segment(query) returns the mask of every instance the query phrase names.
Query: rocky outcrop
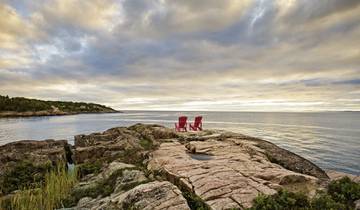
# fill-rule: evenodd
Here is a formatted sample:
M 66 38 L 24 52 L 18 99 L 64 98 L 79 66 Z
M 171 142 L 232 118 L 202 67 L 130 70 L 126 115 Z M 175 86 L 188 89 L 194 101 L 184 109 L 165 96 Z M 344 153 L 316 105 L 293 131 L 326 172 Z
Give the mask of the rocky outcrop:
M 32 140 L 22 140 L 24 141 L 19 141 L 0 146 L 0 175 L 9 170 L 10 170 L 15 163 L 23 161 L 28 161 L 35 165 L 40 165 L 46 163 L 50 163 L 55 164 L 60 162 L 64 163 L 68 162 L 67 158 L 69 158 L 69 146 L 66 140 L 57 140 L 59 141 L 51 140 L 38 141 Z
M 80 135 L 75 137 L 75 159 L 78 164 L 99 159 L 113 160 L 117 159 L 123 162 L 136 164 L 125 157 L 136 157 L 156 179 L 169 181 L 183 191 L 198 197 L 211 209 L 235 208 L 246 208 L 251 207 L 253 199 L 260 194 L 274 195 L 279 189 L 286 189 L 290 191 L 304 191 L 311 195 L 321 186 L 323 182 L 328 180 L 327 174 L 321 169 L 309 161 L 295 154 L 280 148 L 269 142 L 239 134 L 221 131 L 206 131 L 194 133 L 177 133 L 163 126 L 137 124 L 133 126 L 113 128 L 101 133 L 96 133 L 88 135 Z M 120 190 L 115 190 L 111 196 L 97 200 L 93 200 L 92 203 L 107 202 L 119 193 L 125 193 Z M 135 174 L 139 172 L 130 171 L 126 173 Z M 115 205 L 122 206 L 123 200 Z M 133 195 L 129 192 L 128 196 Z
M 148 165 L 148 170 L 157 171 L 167 177 L 168 180 L 197 195 L 209 206 L 213 209 L 249 208 L 252 204 L 252 200 L 260 193 L 270 195 L 276 193 L 278 189 L 283 188 L 293 191 L 305 191 L 309 193 L 314 193 L 320 182 L 318 178 L 288 170 L 277 164 L 271 162 L 266 155 L 266 151 L 257 146 L 257 142 L 247 140 L 230 136 L 220 141 L 213 136 L 204 141 L 191 141 L 186 146 L 176 141 L 168 143 L 161 144 L 160 148 L 152 153 L 152 157 Z
M 162 182 L 156 181 L 148 183 L 139 185 L 128 191 L 124 193 L 114 193 L 107 197 L 99 199 L 92 199 L 88 197 L 81 199 L 76 207 L 74 208 L 75 210 L 80 209 L 111 209 L 124 210 L 133 209 L 156 210 L 161 210 L 165 209 L 172 210 L 190 210 L 185 199 L 182 195 L 180 190 L 174 185 L 169 182 L 165 181 Z
M 137 160 L 142 159 L 140 156 L 144 155 L 144 151 L 157 147 L 165 139 L 174 138 L 178 135 L 171 129 L 157 125 L 149 125 L 137 124 L 130 127 L 121 127 L 113 128 L 101 133 L 95 133 L 88 135 L 79 135 L 75 136 L 75 146 L 76 148 L 74 156 L 75 161 L 77 164 L 100 159 L 111 160 L 121 157 L 135 159 L 133 160 L 129 160 L 130 164 Z
M 166 181 L 162 182 L 155 181 L 147 184 L 140 185 L 129 191 L 121 195 L 114 199 L 114 201 L 121 204 L 122 209 L 159 209 L 163 209 L 184 210 L 189 209 L 185 199 L 182 195 L 180 190 L 175 186 L 169 182 Z
M 86 195 L 78 201 L 77 206 L 73 209 L 155 209 L 189 209 L 185 199 L 182 195 L 181 191 L 174 185 L 168 182 L 151 181 L 137 166 L 116 161 L 114 161 L 104 168 L 100 174 L 88 177 L 77 185 L 74 190 L 73 194 L 76 198 L 77 194 Z M 112 188 L 110 192 L 107 192 L 100 189 L 100 188 L 108 187 Z M 96 190 L 100 192 L 94 194 Z
M 99 164 L 99 169 L 83 175 L 80 181 L 74 188 L 67 203 L 75 209 L 185 209 L 194 208 L 194 203 L 209 209 L 244 209 L 252 206 L 253 199 L 260 194 L 271 195 L 276 193 L 280 188 L 295 192 L 301 191 L 311 195 L 329 181 L 328 175 L 321 169 L 309 161 L 299 156 L 266 141 L 235 133 L 220 131 L 210 131 L 177 133 L 172 129 L 157 125 L 138 124 L 128 127 L 116 127 L 101 133 L 75 136 L 75 145 L 72 150 L 75 163 L 80 167 L 85 165 L 89 166 L 93 163 Z M 28 141 L 13 143 L 0 147 L 0 170 L 12 162 L 27 158 L 35 163 L 45 161 L 56 162 L 69 159 L 70 148 L 65 141 Z
M 0 146 L 0 196 L 3 194 L 7 194 L 32 184 L 42 182 L 45 178 L 45 173 L 52 168 L 60 164 L 64 165 L 69 161 L 71 161 L 71 150 L 66 140 L 61 140 L 57 141 L 53 140 L 36 141 L 30 140 L 22 140 L 24 141 L 19 141 Z

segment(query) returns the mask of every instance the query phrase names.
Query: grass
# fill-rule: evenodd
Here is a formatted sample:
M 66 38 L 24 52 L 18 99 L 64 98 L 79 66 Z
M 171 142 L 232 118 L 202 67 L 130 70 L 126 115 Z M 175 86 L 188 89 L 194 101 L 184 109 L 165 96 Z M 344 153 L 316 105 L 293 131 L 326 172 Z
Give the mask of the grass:
M 6 199 L 0 199 L 0 205 L 1 209 L 12 210 L 27 210 L 32 209 L 51 210 L 63 207 L 62 200 L 66 198 L 77 181 L 77 174 L 76 170 L 69 173 L 65 168 L 60 166 L 53 170 L 52 170 L 45 174 L 45 180 L 43 184 L 38 184 L 38 188 L 29 187 L 17 192 L 11 196 Z

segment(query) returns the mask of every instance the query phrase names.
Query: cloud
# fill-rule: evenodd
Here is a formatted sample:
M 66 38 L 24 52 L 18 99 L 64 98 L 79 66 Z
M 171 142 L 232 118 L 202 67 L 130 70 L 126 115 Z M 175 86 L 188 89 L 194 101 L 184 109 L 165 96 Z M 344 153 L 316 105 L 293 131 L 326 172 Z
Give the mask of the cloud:
M 30 3 L 21 1 L 7 1 L 0 4 L 0 27 L 0 94 L 34 97 L 45 99 L 82 100 L 102 103 L 122 109 L 177 109 L 294 111 L 301 110 L 360 110 L 359 94 L 360 62 L 360 31 L 359 2 L 351 0 L 331 0 L 324 2 L 302 0 L 282 1 L 249 0 L 243 1 L 230 0 L 222 1 L 172 1 L 166 0 L 146 1 L 140 0 L 104 1 L 53 0 Z
M 306 23 L 309 21 L 313 21 L 330 16 L 337 15 L 345 12 L 349 10 L 352 10 L 360 5 L 360 2 L 357 0 L 328 0 L 325 2 L 320 2 L 308 0 L 294 1 L 290 1 L 286 2 L 283 0 L 278 0 L 280 7 L 284 6 L 285 11 L 281 13 L 285 13 L 285 18 L 291 23 Z
M 117 22 L 122 21 L 118 19 L 122 17 L 120 17 L 118 4 L 114 2 L 106 0 L 83 1 L 77 0 L 54 0 L 40 8 L 36 15 L 42 16 L 46 22 L 45 27 L 49 30 L 57 31 L 66 30 L 103 30 L 107 31 L 112 29 Z
M 119 25 L 119 30 L 126 28 L 139 36 L 145 32 L 148 36 L 159 36 L 162 38 L 165 36 L 178 36 L 185 35 L 189 33 L 202 32 L 206 31 L 208 32 L 221 30 L 235 23 L 240 18 L 241 18 L 246 9 L 253 3 L 249 0 L 242 1 L 230 0 L 219 1 L 213 0 L 208 1 L 204 0 L 194 2 L 190 0 L 180 1 L 157 0 L 157 1 L 126 0 L 123 4 L 123 10 L 126 15 L 125 21 Z

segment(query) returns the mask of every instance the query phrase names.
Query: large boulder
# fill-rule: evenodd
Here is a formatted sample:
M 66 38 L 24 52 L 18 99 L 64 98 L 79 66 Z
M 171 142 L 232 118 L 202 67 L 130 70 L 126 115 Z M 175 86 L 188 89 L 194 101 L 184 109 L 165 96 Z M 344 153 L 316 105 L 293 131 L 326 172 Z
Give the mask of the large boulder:
M 14 142 L 0 146 L 0 193 L 6 194 L 12 191 L 23 187 L 27 187 L 33 183 L 42 181 L 46 172 L 51 168 L 59 164 L 65 164 L 69 161 L 71 161 L 71 149 L 66 140 L 45 140 L 41 141 L 29 140 L 20 141 Z
M 101 159 L 101 160 L 110 162 L 118 158 L 123 158 L 123 161 L 131 163 L 143 159 L 142 155 L 146 154 L 146 151 L 156 148 L 164 139 L 173 138 L 177 136 L 174 130 L 164 127 L 165 126 L 153 125 L 137 124 L 127 128 L 125 127 L 119 127 L 113 128 L 101 133 L 95 133 L 87 135 L 79 135 L 75 136 L 75 152 L 74 159 L 77 164 Z
M 0 146 L 0 175 L 5 171 L 7 167 L 16 162 L 21 161 L 28 161 L 34 164 L 41 164 L 49 161 L 54 164 L 63 161 L 65 164 L 67 161 L 68 156 L 69 158 L 70 146 L 66 140 L 45 140 L 41 141 L 31 140 L 23 140 L 19 141 L 13 142 Z
M 78 202 L 78 206 L 74 209 L 105 209 L 122 210 L 133 209 L 156 210 L 161 210 L 165 209 L 172 210 L 189 210 L 187 203 L 180 190 L 175 186 L 169 182 L 165 181 L 162 182 L 156 181 L 148 183 L 139 185 L 132 189 L 124 193 L 116 193 L 104 198 L 100 199 L 96 199 L 84 198 Z
M 163 126 L 154 124 L 150 125 L 140 124 L 136 124 L 134 125 L 129 127 L 128 129 L 136 132 L 143 138 L 145 139 L 149 139 L 153 141 L 164 139 L 168 139 L 177 138 L 178 136 L 178 134 L 172 129 L 167 128 Z
M 181 191 L 175 186 L 169 182 L 165 181 L 161 182 L 156 181 L 146 184 L 140 185 L 125 193 L 119 196 L 114 198 L 112 201 L 120 204 L 121 209 L 155 209 L 153 210 L 160 209 L 187 210 L 189 208 L 185 199 L 182 195 Z

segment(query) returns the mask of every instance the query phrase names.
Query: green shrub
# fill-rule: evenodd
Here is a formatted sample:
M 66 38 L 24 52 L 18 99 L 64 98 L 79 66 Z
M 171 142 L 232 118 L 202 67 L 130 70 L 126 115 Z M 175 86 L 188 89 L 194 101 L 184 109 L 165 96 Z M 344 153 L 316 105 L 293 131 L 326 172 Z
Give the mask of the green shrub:
M 336 181 L 332 181 L 328 186 L 328 190 L 327 193 L 323 192 L 318 192 L 310 201 L 305 194 L 301 193 L 293 193 L 282 190 L 280 190 L 277 194 L 269 196 L 270 195 L 260 195 L 254 199 L 254 203 L 252 208 L 249 209 L 254 210 L 320 210 L 349 210 L 353 209 L 355 200 L 360 199 L 360 184 L 352 181 L 347 177 L 346 177 Z
M 343 210 L 348 209 L 346 206 L 346 205 L 339 203 L 333 200 L 331 196 L 323 192 L 319 193 L 312 199 L 311 204 L 311 209 L 314 210 Z
M 310 206 L 309 205 L 309 201 L 307 197 L 307 196 L 302 193 L 297 193 L 289 192 L 284 190 L 280 190 L 277 194 L 271 195 L 260 195 L 254 200 L 254 204 L 252 208 L 250 209 L 255 210 L 274 210 L 291 209 L 296 210 L 305 209 Z
M 360 184 L 358 183 L 353 182 L 350 178 L 346 177 L 341 179 L 331 182 L 328 187 L 328 194 L 336 201 L 345 204 L 352 205 L 352 204 L 355 200 L 360 199 Z
M 79 174 L 80 178 L 83 177 L 84 177 L 89 174 L 96 174 L 100 173 L 102 167 L 102 163 L 100 161 L 96 161 L 94 162 L 87 162 L 82 164 L 77 167 L 78 169 Z
M 13 169 L 4 173 L 0 180 L 0 191 L 4 194 L 8 194 L 15 190 L 26 188 L 33 188 L 37 186 L 42 183 L 45 179 L 45 175 L 52 167 L 50 162 L 40 165 L 35 165 L 28 161 L 20 161 L 22 162 L 17 162 Z

